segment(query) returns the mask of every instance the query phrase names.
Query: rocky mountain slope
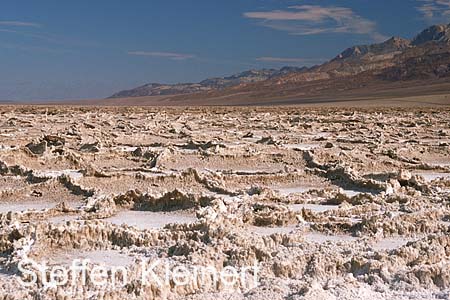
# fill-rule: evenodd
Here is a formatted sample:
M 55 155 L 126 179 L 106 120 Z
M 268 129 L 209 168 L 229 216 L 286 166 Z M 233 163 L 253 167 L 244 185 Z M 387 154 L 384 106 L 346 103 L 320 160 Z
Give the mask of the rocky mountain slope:
M 368 93 L 370 88 L 374 91 L 385 89 L 394 84 L 397 88 L 402 85 L 415 88 L 445 81 L 450 81 L 450 24 L 432 26 L 424 30 L 411 40 L 395 37 L 391 38 L 383 43 L 355 46 L 345 50 L 333 59 L 321 65 L 310 68 L 286 68 L 279 70 L 271 70 L 249 71 L 228 77 L 209 79 L 196 84 L 161 85 L 152 84 L 128 91 L 120 92 L 112 97 L 127 97 L 161 95 L 172 95 L 170 103 L 179 103 L 230 104 L 238 98 L 242 104 L 258 101 L 286 99 L 310 99 L 316 97 L 330 97 L 350 91 L 357 91 L 361 93 Z

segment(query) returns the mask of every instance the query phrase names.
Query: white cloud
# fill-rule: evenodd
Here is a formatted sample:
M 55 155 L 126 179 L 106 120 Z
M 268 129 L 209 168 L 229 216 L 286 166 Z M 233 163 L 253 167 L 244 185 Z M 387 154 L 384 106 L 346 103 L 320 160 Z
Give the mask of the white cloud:
M 325 33 L 347 33 L 369 35 L 373 40 L 380 41 L 384 40 L 388 38 L 377 31 L 377 24 L 356 14 L 353 10 L 349 8 L 332 6 L 328 7 L 313 5 L 301 5 L 297 6 L 291 6 L 286 10 L 277 10 L 265 12 L 248 12 L 243 15 L 248 18 L 262 20 L 260 24 L 264 26 L 278 30 L 286 31 L 294 35 L 309 35 Z
M 416 8 L 421 13 L 423 18 L 429 23 L 446 23 L 450 22 L 450 0 L 417 0 L 422 4 Z
M 53 43 L 62 43 L 57 38 L 49 36 L 45 34 L 39 34 L 27 32 L 25 32 L 13 29 L 8 29 L 0 28 L 0 32 L 7 33 L 15 34 L 20 35 L 24 37 L 27 37 L 41 40 Z
M 178 53 L 166 52 L 156 52 L 136 51 L 131 51 L 127 53 L 130 55 L 156 57 L 165 58 L 173 60 L 182 60 L 191 59 L 195 57 L 195 55 Z
M 11 33 L 19 33 L 19 32 L 15 30 L 5 29 L 0 28 L 0 32 Z
M 0 26 L 8 26 L 25 27 L 41 27 L 41 25 L 36 23 L 27 22 L 17 21 L 0 21 Z
M 326 59 L 319 59 L 299 58 L 295 58 L 277 57 L 259 57 L 255 59 L 258 61 L 266 62 L 283 63 L 300 63 L 311 64 L 323 62 Z

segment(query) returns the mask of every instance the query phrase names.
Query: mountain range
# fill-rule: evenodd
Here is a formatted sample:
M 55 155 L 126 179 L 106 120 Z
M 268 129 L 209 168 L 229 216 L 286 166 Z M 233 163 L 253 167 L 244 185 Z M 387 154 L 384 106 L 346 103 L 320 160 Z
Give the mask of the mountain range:
M 110 98 L 127 98 L 151 96 L 172 96 L 167 98 L 168 104 L 186 101 L 190 103 L 232 104 L 237 97 L 246 103 L 255 103 L 264 102 L 268 99 L 292 99 L 326 97 L 363 89 L 380 91 L 382 86 L 402 85 L 417 88 L 417 81 L 438 83 L 447 82 L 450 77 L 450 24 L 430 26 L 412 39 L 393 37 L 384 42 L 376 44 L 354 46 L 345 50 L 334 58 L 324 64 L 308 68 L 286 67 L 278 70 L 272 69 L 252 70 L 226 77 L 207 79 L 198 83 L 163 84 L 151 83 L 137 88 L 116 93 Z M 228 100 L 232 102 L 223 103 Z
M 285 75 L 306 70 L 306 67 L 284 67 L 280 69 L 273 69 L 251 70 L 246 71 L 226 77 L 209 78 L 197 83 L 187 83 L 169 84 L 151 83 L 129 90 L 124 90 L 113 95 L 109 98 L 135 97 L 165 95 L 187 94 L 222 89 L 248 83 L 258 82 Z

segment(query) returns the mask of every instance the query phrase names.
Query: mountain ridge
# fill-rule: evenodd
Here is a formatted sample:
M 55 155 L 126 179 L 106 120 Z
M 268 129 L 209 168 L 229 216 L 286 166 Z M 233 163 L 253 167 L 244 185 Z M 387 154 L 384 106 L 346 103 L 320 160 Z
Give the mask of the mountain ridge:
M 217 77 L 209 78 L 197 83 L 182 83 L 172 84 L 150 83 L 143 85 L 133 89 L 121 91 L 108 98 L 135 97 L 148 96 L 186 94 L 198 92 L 202 92 L 219 89 L 222 89 L 248 83 L 258 82 L 295 72 L 299 72 L 309 69 L 305 67 L 295 67 L 287 66 L 280 69 L 262 69 L 258 70 L 254 69 L 245 71 L 224 77 Z

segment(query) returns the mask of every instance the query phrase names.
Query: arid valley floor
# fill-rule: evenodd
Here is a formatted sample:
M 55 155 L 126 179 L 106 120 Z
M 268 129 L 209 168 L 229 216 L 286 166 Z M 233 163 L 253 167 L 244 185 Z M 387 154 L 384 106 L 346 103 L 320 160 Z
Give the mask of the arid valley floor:
M 447 106 L 414 108 L 313 108 L 289 107 L 212 108 L 66 107 L 0 106 L 0 299 L 309 299 L 450 299 L 450 111 Z M 125 286 L 68 284 L 61 286 L 44 284 L 47 273 L 31 287 L 21 285 L 18 278 L 29 279 L 18 269 L 24 258 L 50 265 L 68 265 L 73 259 L 90 258 L 89 269 L 97 265 L 126 267 L 130 278 Z M 229 266 L 239 268 L 258 263 L 257 285 L 239 280 L 230 287 L 207 276 L 179 287 L 172 282 L 142 284 L 138 268 L 156 258 L 171 266 L 213 266 L 219 270 Z

